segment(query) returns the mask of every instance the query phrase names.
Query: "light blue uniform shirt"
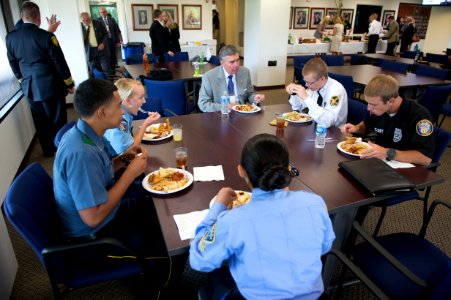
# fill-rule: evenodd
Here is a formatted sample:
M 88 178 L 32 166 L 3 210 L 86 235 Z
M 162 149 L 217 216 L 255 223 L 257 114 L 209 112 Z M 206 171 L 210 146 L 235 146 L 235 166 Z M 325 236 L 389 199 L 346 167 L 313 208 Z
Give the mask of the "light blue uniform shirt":
M 268 193 L 256 187 L 248 204 L 229 210 L 223 204 L 214 203 L 205 219 L 196 229 L 196 235 L 190 246 L 190 264 L 193 269 L 208 272 L 220 267 L 224 260 L 228 260 L 229 268 L 241 294 L 247 299 L 316 299 L 323 293 L 323 284 L 321 276 L 322 267 L 321 256 L 330 250 L 335 237 L 326 206 L 322 198 L 315 194 L 303 191 L 292 191 L 276 190 Z
M 133 116 L 125 109 L 122 104 L 122 108 L 125 113 L 122 117 L 122 120 L 119 126 L 115 128 L 106 130 L 104 136 L 111 144 L 117 155 L 123 152 L 135 142 L 132 135 L 132 128 Z
M 108 199 L 108 190 L 114 183 L 114 171 L 111 159 L 111 148 L 108 141 L 98 136 L 88 124 L 79 119 L 76 125 L 72 128 L 64 135 L 58 148 L 57 154 L 55 159 L 53 173 L 54 190 L 58 211 L 63 223 L 63 232 L 67 235 L 73 237 L 83 236 L 95 233 L 111 220 L 116 213 L 117 207 L 109 214 L 101 224 L 94 228 L 90 227 L 83 222 L 79 214 L 79 211 L 105 203 Z

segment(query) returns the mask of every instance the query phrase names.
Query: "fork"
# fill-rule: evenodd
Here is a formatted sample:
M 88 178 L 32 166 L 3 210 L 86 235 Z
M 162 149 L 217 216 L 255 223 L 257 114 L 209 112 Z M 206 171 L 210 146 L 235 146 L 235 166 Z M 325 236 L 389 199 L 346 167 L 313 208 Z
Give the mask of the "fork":
M 138 112 L 144 113 L 148 113 L 150 112 L 143 109 L 141 107 L 137 109 L 140 111 Z

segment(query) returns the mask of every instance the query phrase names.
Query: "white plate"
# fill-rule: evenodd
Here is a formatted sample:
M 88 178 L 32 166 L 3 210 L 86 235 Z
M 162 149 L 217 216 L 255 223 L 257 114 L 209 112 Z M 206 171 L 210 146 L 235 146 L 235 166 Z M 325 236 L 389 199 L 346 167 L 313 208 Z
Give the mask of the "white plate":
M 238 190 L 234 191 L 237 193 L 239 192 L 243 192 L 247 194 L 250 194 L 250 197 L 252 197 L 252 193 L 245 191 Z M 211 208 L 214 202 L 215 202 L 216 196 L 210 201 L 209 207 Z M 240 204 L 240 205 L 234 207 L 238 207 L 244 204 Z
M 255 105 L 253 105 L 253 110 L 251 111 L 243 111 L 236 109 L 237 106 L 241 106 L 243 104 L 238 104 L 240 105 L 235 105 L 232 107 L 232 111 L 233 110 L 239 113 L 248 114 L 252 114 L 257 113 L 261 111 L 261 108 Z
M 341 151 L 341 152 L 346 154 L 349 155 L 359 157 L 361 156 L 361 154 L 357 154 L 346 151 L 341 148 L 341 145 L 346 142 L 344 141 L 341 142 L 337 144 L 337 149 Z M 372 147 L 367 143 L 362 141 L 358 141 L 358 142 L 355 143 L 358 144 L 363 144 L 367 146 L 368 147 Z
M 180 188 L 168 191 L 159 191 L 152 189 L 150 183 L 149 185 L 148 179 L 150 175 L 156 172 L 159 172 L 159 170 L 153 172 L 145 176 L 146 177 L 142 180 L 142 184 L 143 188 L 152 193 L 157 194 L 171 194 L 185 189 L 190 186 L 193 182 L 193 175 L 189 172 L 185 170 L 172 168 L 179 172 L 184 174 L 184 175 L 187 179 L 188 180 L 186 185 Z
M 173 131 L 171 130 L 166 136 L 155 138 L 153 138 L 158 136 L 159 135 L 152 133 L 145 133 L 143 137 L 143 140 L 146 141 L 160 141 L 166 139 L 167 139 L 173 136 Z M 146 128 L 146 131 L 150 131 L 149 127 L 159 127 L 160 123 L 156 123 L 151 125 Z
M 282 115 L 285 119 L 287 121 L 291 123 L 301 124 L 304 123 L 309 123 L 313 121 L 312 117 L 307 114 L 303 113 L 297 113 L 302 116 L 308 117 L 308 120 L 306 120 L 302 119 L 297 121 L 288 119 L 287 116 L 290 112 L 286 112 L 288 113 L 283 113 Z

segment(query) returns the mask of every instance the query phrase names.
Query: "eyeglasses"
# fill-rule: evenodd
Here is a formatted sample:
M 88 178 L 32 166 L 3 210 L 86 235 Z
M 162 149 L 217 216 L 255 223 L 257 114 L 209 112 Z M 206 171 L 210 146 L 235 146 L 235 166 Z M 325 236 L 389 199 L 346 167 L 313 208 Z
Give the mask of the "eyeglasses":
M 312 85 L 321 79 L 321 77 L 313 81 L 310 81 L 312 82 L 306 81 L 304 80 L 307 86 L 308 85 Z

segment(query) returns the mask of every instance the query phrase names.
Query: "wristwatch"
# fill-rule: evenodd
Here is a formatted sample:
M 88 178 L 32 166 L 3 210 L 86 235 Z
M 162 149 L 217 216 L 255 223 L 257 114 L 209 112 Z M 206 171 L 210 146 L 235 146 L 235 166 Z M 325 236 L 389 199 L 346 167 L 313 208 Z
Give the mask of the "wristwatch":
M 396 155 L 396 150 L 392 148 L 390 148 L 389 150 L 388 148 L 387 155 L 386 159 L 389 161 L 394 159 Z

